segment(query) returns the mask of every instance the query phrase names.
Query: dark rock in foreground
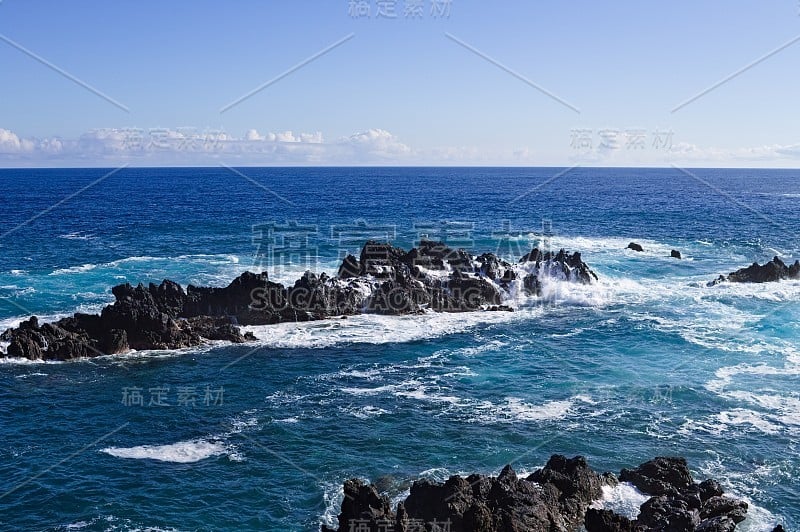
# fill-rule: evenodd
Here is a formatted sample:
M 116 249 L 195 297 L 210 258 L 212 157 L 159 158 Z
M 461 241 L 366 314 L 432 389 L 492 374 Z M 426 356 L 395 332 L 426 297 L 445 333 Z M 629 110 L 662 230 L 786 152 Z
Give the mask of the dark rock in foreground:
M 519 478 L 510 466 L 506 466 L 498 476 L 471 475 L 467 477 L 454 476 L 442 484 L 422 479 L 414 483 L 406 500 L 398 505 L 396 512 L 392 511 L 387 497 L 379 495 L 375 487 L 358 480 L 348 480 L 344 486 L 344 497 L 337 532 L 356 530 L 392 530 L 402 532 L 417 530 L 482 531 L 488 532 L 512 530 L 526 531 L 575 530 L 582 524 L 585 510 L 593 500 L 601 496 L 602 479 L 590 469 L 582 457 L 570 459 L 555 454 L 545 467 L 527 478 Z
M 364 245 L 359 258 L 349 255 L 342 261 L 337 277 L 307 272 L 291 286 L 271 282 L 266 273 L 244 273 L 222 288 L 188 286 L 185 291 L 179 284 L 165 279 L 160 285 L 117 285 L 112 290 L 116 302 L 105 307 L 99 315 L 77 314 L 53 323 L 40 324 L 35 316 L 2 333 L 0 340 L 8 342 L 6 352 L 0 355 L 38 360 L 63 360 L 121 353 L 131 350 L 172 349 L 192 347 L 209 340 L 222 340 L 237 343 L 255 340 L 251 333 L 242 334 L 238 326 L 310 321 L 366 313 L 397 315 L 421 313 L 430 310 L 441 312 L 461 312 L 483 310 L 514 310 L 503 303 L 517 277 L 522 276 L 521 286 L 529 295 L 541 295 L 542 279 L 549 278 L 589 284 L 598 278 L 582 260 L 579 253 L 530 251 L 515 266 L 489 252 L 475 258 L 462 249 L 454 250 L 439 242 L 425 241 L 409 252 L 387 243 L 369 241 Z
M 654 495 L 676 494 L 685 491 L 694 483 L 685 459 L 677 457 L 671 458 L 660 457 L 645 463 L 634 469 L 623 469 L 618 477 L 622 481 L 629 482 L 642 492 Z
M 696 485 L 683 458 L 657 458 L 634 469 L 624 469 L 619 478 L 627 478 L 640 489 L 652 497 L 643 504 L 636 519 L 630 519 L 608 510 L 593 508 L 593 503 L 601 498 L 603 485 L 614 485 L 618 482 L 612 474 L 599 475 L 590 468 L 583 457 L 568 458 L 554 454 L 544 467 L 525 478 L 519 478 L 509 465 L 496 477 L 480 475 L 453 476 L 443 483 L 419 480 L 412 485 L 409 496 L 393 510 L 388 498 L 373 485 L 359 480 L 348 480 L 344 485 L 344 497 L 336 528 L 322 527 L 322 532 L 377 531 L 409 532 L 413 531 L 483 532 L 528 531 L 533 532 L 576 531 L 585 525 L 587 532 L 711 531 L 716 532 L 732 530 L 746 517 L 746 502 L 722 496 L 720 485 L 711 479 Z
M 730 282 L 747 283 L 760 283 L 771 282 L 788 279 L 800 279 L 800 261 L 795 261 L 791 266 L 787 266 L 782 260 L 775 256 L 771 261 L 761 265 L 755 262 L 749 267 L 743 268 L 731 273 L 727 276 L 721 275 L 715 280 L 709 283 L 710 286 L 726 281 Z

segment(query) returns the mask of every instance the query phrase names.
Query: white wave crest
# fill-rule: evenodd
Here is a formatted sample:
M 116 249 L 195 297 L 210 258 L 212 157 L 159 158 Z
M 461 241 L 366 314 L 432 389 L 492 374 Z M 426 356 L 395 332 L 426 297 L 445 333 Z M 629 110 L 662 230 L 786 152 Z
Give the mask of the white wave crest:
M 504 322 L 528 319 L 542 314 L 542 308 L 532 308 L 514 312 L 471 312 L 458 314 L 430 312 L 421 315 L 405 316 L 386 316 L 371 314 L 352 316 L 346 319 L 329 319 L 320 321 L 243 327 L 244 331 L 252 332 L 260 342 L 269 347 L 288 348 L 322 348 L 357 343 L 376 344 L 409 342 L 439 337 L 466 331 L 479 324 Z
M 146 459 L 176 463 L 194 463 L 211 457 L 230 453 L 226 445 L 218 441 L 209 441 L 202 439 L 196 439 L 163 445 L 145 445 L 130 447 L 107 447 L 100 451 L 115 457 L 129 459 Z

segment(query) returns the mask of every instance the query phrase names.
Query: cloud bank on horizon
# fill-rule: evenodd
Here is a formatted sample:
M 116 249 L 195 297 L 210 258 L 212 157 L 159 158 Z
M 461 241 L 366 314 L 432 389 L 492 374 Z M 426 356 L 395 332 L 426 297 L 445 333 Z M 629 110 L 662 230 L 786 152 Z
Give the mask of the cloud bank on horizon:
M 50 164 L 101 166 L 125 164 L 138 165 L 192 165 L 225 163 L 250 165 L 257 164 L 301 164 L 390 163 L 400 163 L 412 150 L 389 132 L 379 129 L 372 129 L 328 142 L 321 133 L 269 132 L 262 134 L 252 128 L 242 136 L 234 136 L 220 129 L 182 127 L 178 128 L 105 128 L 88 131 L 76 139 L 21 137 L 12 131 L 0 128 L 0 164 L 5 166 L 24 165 L 38 166 Z
M 261 133 L 252 128 L 239 137 L 220 129 L 180 127 L 176 128 L 107 128 L 90 130 L 74 140 L 57 137 L 23 137 L 8 129 L 0 128 L 0 167 L 95 166 L 195 166 L 220 164 L 249 166 L 398 165 L 457 166 L 461 165 L 558 166 L 529 147 L 490 152 L 474 147 L 443 147 L 427 149 L 417 149 L 405 143 L 389 131 L 375 128 L 332 140 L 326 139 L 321 132 L 297 133 L 290 131 Z M 657 150 L 632 151 L 621 146 L 585 146 L 570 157 L 570 164 L 590 166 L 703 166 L 736 167 L 761 166 L 794 167 L 800 165 L 800 145 L 769 145 L 737 149 L 706 148 L 679 141 Z

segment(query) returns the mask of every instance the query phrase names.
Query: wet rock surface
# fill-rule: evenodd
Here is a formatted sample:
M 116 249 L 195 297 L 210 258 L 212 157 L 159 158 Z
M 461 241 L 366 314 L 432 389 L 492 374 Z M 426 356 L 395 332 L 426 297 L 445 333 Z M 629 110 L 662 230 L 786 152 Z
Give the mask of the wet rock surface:
M 761 265 L 756 262 L 749 266 L 730 273 L 726 276 L 721 274 L 716 280 L 710 282 L 709 285 L 714 285 L 722 282 L 747 283 L 759 283 L 772 282 L 790 279 L 800 279 L 800 261 L 796 260 L 793 264 L 787 265 L 779 258 L 776 255 L 772 260 Z
M 387 496 L 381 495 L 375 486 L 360 480 L 348 480 L 344 485 L 344 497 L 336 528 L 322 527 L 322 532 L 346 532 L 350 530 L 408 532 L 413 530 L 458 532 L 553 531 L 578 531 L 583 526 L 588 532 L 715 531 L 734 530 L 747 514 L 747 503 L 724 496 L 718 483 L 710 480 L 697 484 L 693 480 L 684 459 L 659 457 L 635 468 L 623 470 L 620 476 L 652 496 L 642 506 L 635 520 L 595 506 L 602 496 L 603 487 L 615 485 L 618 480 L 611 474 L 597 475 L 582 456 L 570 458 L 554 454 L 544 467 L 525 478 L 520 478 L 508 464 L 497 477 L 474 474 L 467 477 L 452 476 L 442 484 L 425 479 L 414 482 L 407 498 L 392 509 Z
M 271 281 L 267 273 L 244 272 L 225 287 L 182 286 L 169 280 L 147 286 L 124 284 L 113 287 L 114 303 L 105 307 L 99 315 L 77 314 L 53 323 L 40 324 L 34 316 L 1 334 L 0 339 L 9 344 L 2 356 L 63 360 L 121 353 L 131 350 L 172 349 L 192 347 L 209 340 L 220 340 L 238 343 L 255 340 L 252 334 L 241 334 L 240 326 L 310 321 L 366 313 L 397 315 L 422 313 L 427 311 L 450 312 L 513 310 L 505 301 L 517 282 L 528 295 L 540 296 L 542 283 L 549 279 L 589 284 L 598 278 L 576 253 L 531 250 L 515 266 L 489 252 L 476 257 L 461 249 L 452 249 L 443 243 L 425 240 L 409 252 L 385 242 L 367 241 L 358 258 L 350 254 L 345 257 L 335 277 L 307 272 L 288 287 Z

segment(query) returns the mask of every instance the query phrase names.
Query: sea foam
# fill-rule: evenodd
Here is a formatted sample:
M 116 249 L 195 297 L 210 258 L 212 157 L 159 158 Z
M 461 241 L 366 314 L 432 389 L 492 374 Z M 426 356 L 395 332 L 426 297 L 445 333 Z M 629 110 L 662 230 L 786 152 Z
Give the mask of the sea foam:
M 191 463 L 227 453 L 227 446 L 217 441 L 209 441 L 202 439 L 195 439 L 164 445 L 145 445 L 130 447 L 107 447 L 100 451 L 115 457 L 131 459 L 148 459 L 176 463 Z
M 611 510 L 630 519 L 634 519 L 638 516 L 640 507 L 649 497 L 641 492 L 631 484 L 626 482 L 621 482 L 615 486 L 604 485 L 602 488 L 602 497 L 592 503 L 591 508 Z

